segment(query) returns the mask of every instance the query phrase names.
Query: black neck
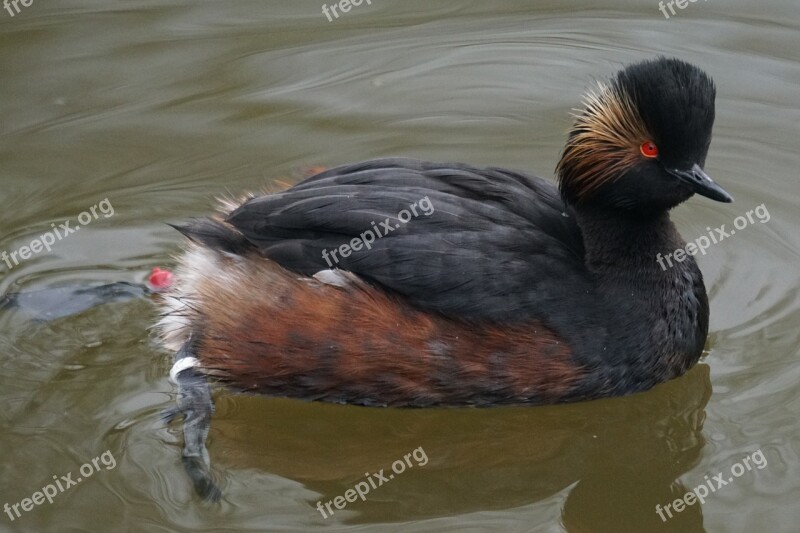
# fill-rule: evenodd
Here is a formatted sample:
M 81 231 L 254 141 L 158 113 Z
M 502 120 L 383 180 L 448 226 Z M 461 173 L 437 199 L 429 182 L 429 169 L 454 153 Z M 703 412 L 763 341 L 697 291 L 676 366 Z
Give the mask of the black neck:
M 582 231 L 586 254 L 586 264 L 588 269 L 595 274 L 602 276 L 616 276 L 634 274 L 638 276 L 649 273 L 666 272 L 659 264 L 657 258 L 666 256 L 685 245 L 670 219 L 667 211 L 658 212 L 651 215 L 631 215 L 614 211 L 581 207 L 576 209 L 577 221 Z M 690 261 L 674 264 L 688 267 L 695 262 L 689 257 Z M 679 267 L 676 271 L 684 270 Z
M 604 321 L 600 331 L 605 333 L 601 355 L 597 355 L 596 341 L 583 339 L 583 357 L 587 364 L 598 369 L 595 378 L 621 391 L 629 392 L 636 387 L 646 388 L 658 382 L 680 375 L 695 363 L 701 354 L 708 328 L 708 304 L 701 273 L 693 257 L 687 256 L 680 262 L 672 261 L 672 266 L 659 264 L 658 256 L 665 257 L 686 246 L 665 211 L 648 216 L 629 216 L 624 213 L 589 209 L 580 206 L 575 213 L 583 234 L 587 269 L 594 276 L 597 289 L 595 296 L 603 313 Z M 589 390 L 598 383 L 589 381 Z

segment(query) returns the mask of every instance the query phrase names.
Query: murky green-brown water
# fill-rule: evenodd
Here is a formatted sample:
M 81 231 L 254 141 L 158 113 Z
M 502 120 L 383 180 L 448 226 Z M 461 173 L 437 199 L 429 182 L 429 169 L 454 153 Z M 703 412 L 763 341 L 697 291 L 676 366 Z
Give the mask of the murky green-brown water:
M 13 16 L 0 8 L 0 251 L 16 251 L 44 232 L 107 199 L 114 210 L 11 269 L 0 263 L 0 294 L 77 282 L 141 281 L 152 266 L 169 264 L 182 239 L 164 223 L 207 213 L 218 193 L 238 193 L 292 175 L 300 167 L 395 155 L 525 168 L 550 177 L 574 108 L 586 86 L 631 61 L 663 53 L 680 56 L 705 68 L 718 82 L 717 126 L 707 168 L 737 199 L 727 206 L 696 198 L 673 214 L 685 238 L 694 239 L 763 203 L 770 216 L 712 247 L 699 261 L 712 299 L 709 356 L 687 376 L 643 394 L 614 400 L 558 407 L 479 410 L 376 410 L 237 395 L 218 389 L 209 449 L 225 495 L 221 505 L 204 505 L 194 496 L 180 462 L 179 427 L 165 427 L 158 415 L 175 400 L 167 375 L 170 355 L 158 349 L 148 330 L 156 315 L 147 299 L 119 301 L 47 323 L 17 312 L 0 313 L 0 505 L 18 503 L 50 483 L 109 450 L 116 464 L 99 462 L 90 477 L 14 519 L 0 512 L 0 531 L 304 531 L 324 528 L 351 531 L 565 531 L 575 532 L 728 531 L 796 532 L 800 527 L 800 311 L 798 141 L 800 64 L 800 5 L 794 0 L 696 2 L 665 20 L 655 0 L 580 2 L 371 0 L 328 23 L 320 1 L 220 2 L 34 2 Z M 328 519 L 314 509 L 420 446 L 428 458 Z M 753 468 L 664 523 L 654 511 L 721 472 L 729 479 L 732 465 L 760 449 L 767 466 Z

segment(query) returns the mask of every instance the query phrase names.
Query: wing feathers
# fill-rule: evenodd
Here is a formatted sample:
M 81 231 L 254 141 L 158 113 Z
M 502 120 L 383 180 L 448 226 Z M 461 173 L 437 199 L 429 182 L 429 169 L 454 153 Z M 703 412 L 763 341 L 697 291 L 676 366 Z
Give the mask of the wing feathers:
M 506 319 L 513 314 L 532 313 L 551 296 L 550 285 L 571 276 L 578 279 L 584 275 L 582 238 L 579 230 L 553 185 L 541 179 L 499 169 L 479 169 L 461 165 L 440 165 L 405 159 L 382 159 L 331 169 L 312 177 L 283 192 L 248 200 L 229 215 L 226 221 L 264 254 L 290 270 L 309 275 L 332 267 L 346 270 L 396 293 L 422 307 L 470 318 Z

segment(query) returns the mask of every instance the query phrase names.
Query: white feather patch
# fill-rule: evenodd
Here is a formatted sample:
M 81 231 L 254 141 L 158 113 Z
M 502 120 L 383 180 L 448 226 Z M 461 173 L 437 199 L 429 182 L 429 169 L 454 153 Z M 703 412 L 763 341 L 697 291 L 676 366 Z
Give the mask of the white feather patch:
M 194 357 L 183 357 L 175 362 L 171 369 L 169 373 L 170 380 L 177 385 L 177 375 L 181 372 L 190 368 L 197 367 L 201 364 L 198 359 Z
M 352 280 L 344 272 L 337 270 L 329 270 L 320 271 L 313 275 L 313 278 L 322 283 L 342 288 L 346 288 L 352 284 Z

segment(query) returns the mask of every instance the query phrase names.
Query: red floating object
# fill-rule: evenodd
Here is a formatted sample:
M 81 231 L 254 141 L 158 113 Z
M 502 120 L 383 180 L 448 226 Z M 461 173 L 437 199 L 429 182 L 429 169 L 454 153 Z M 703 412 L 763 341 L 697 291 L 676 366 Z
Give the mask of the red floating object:
M 172 284 L 174 280 L 174 274 L 170 271 L 159 267 L 155 267 L 149 276 L 148 283 L 151 289 L 158 292 L 168 289 Z

